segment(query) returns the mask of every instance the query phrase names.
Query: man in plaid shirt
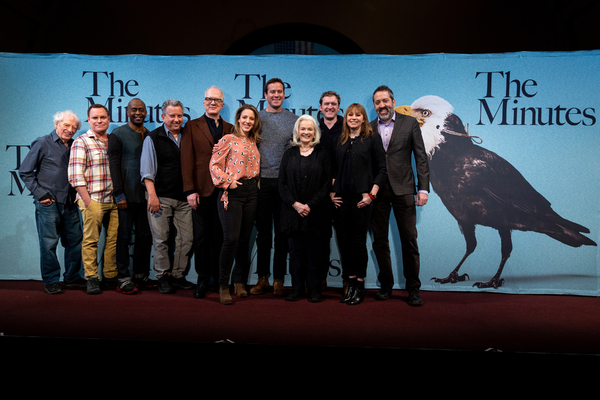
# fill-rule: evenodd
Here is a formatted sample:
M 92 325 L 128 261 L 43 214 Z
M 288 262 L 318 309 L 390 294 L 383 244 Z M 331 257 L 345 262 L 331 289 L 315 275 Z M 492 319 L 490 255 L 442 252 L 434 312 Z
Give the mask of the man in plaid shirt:
M 100 294 L 100 274 L 98 270 L 98 243 L 103 226 L 106 230 L 106 235 L 103 258 L 103 284 L 116 284 L 117 280 L 116 253 L 116 242 L 118 227 L 118 209 L 113 199 L 113 189 L 107 152 L 109 135 L 107 131 L 110 121 L 108 110 L 103 105 L 95 104 L 88 109 L 88 121 L 91 128 L 85 133 L 76 138 L 72 146 L 68 169 L 69 182 L 77 192 L 77 203 L 82 216 L 83 228 L 82 254 L 85 278 L 87 279 L 87 294 Z

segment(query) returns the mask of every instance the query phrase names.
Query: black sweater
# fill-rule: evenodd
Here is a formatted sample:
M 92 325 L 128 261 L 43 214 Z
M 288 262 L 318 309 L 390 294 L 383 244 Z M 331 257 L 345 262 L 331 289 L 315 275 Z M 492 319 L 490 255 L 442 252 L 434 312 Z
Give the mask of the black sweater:
M 327 151 L 320 147 L 315 147 L 310 155 L 306 157 L 301 156 L 299 147 L 292 147 L 284 152 L 279 172 L 279 189 L 282 202 L 282 207 L 280 219 L 280 229 L 286 233 L 299 232 L 306 232 L 314 234 L 326 233 L 330 204 L 329 194 L 331 187 L 331 163 Z M 309 206 L 311 210 L 308 216 L 302 218 L 292 206 L 296 201 Z M 305 168 L 301 168 L 302 158 L 305 162 Z

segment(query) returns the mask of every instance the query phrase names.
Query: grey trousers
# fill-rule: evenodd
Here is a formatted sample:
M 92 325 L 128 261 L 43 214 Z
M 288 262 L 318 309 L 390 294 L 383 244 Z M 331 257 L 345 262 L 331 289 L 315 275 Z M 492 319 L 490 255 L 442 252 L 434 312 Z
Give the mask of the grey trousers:
M 182 278 L 187 268 L 189 256 L 193 241 L 193 231 L 192 210 L 187 201 L 181 201 L 170 198 L 160 197 L 161 210 L 154 214 L 148 213 L 149 224 L 152 236 L 153 246 L 154 269 L 158 280 L 165 275 L 170 275 L 174 278 Z M 173 238 L 169 239 L 171 234 L 173 234 Z M 169 248 L 171 243 L 174 248 Z M 171 257 L 173 261 L 171 266 Z

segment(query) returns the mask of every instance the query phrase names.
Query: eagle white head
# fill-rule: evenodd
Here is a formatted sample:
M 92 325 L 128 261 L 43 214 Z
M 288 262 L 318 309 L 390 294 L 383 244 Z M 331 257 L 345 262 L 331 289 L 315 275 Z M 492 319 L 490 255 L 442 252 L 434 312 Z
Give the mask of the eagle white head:
M 402 106 L 396 108 L 397 112 L 410 115 L 416 118 L 420 125 L 423 139 L 426 151 L 429 157 L 432 157 L 436 149 L 439 149 L 439 145 L 445 141 L 445 137 L 441 133 L 444 127 L 444 121 L 446 117 L 454 111 L 453 107 L 445 100 L 438 96 L 428 95 L 415 100 L 410 107 Z

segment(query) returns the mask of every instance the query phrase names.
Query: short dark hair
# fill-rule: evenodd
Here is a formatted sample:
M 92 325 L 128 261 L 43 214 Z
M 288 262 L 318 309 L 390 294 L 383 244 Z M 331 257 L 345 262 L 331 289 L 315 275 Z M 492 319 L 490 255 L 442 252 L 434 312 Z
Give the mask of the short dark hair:
M 283 81 L 279 78 L 272 78 L 268 80 L 264 86 L 264 93 L 267 93 L 268 86 L 273 83 L 280 83 L 283 87 L 285 93 L 285 85 Z
M 322 101 L 324 97 L 330 97 L 334 96 L 336 97 L 338 101 L 338 106 L 341 102 L 341 100 L 339 94 L 338 94 L 334 91 L 325 91 L 321 96 L 319 102 L 320 106 L 322 103 Z
M 93 104 L 88 108 L 87 113 L 88 117 L 89 116 L 92 109 L 94 109 L 98 108 L 103 109 L 106 111 L 107 115 L 109 114 L 107 107 L 101 104 Z
M 381 91 L 386 91 L 388 92 L 391 99 L 392 100 L 394 100 L 394 94 L 392 90 L 387 86 L 386 85 L 382 85 L 378 87 L 377 87 L 373 93 L 372 99 L 373 97 L 374 99 L 374 94 Z

